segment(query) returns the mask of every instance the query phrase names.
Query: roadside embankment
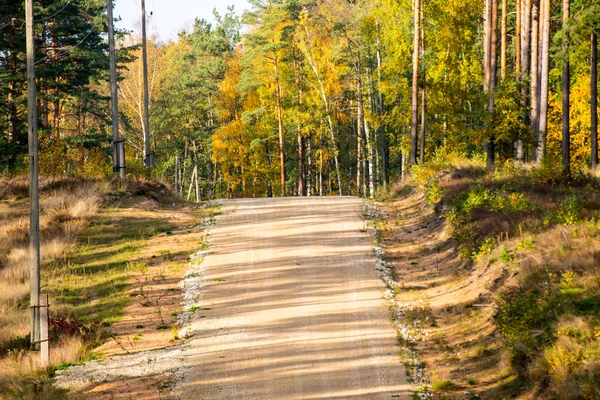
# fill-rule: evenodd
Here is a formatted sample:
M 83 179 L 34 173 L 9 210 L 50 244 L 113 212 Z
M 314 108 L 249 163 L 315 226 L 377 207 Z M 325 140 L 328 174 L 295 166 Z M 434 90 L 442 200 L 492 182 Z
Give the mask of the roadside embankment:
M 540 167 L 532 169 L 510 166 L 490 175 L 477 165 L 464 163 L 460 165 L 443 165 L 415 171 L 412 184 L 397 186 L 394 194 L 377 204 L 384 216 L 377 222 L 385 261 L 393 266 L 395 301 L 412 311 L 402 316 L 405 326 L 412 325 L 419 334 L 409 347 L 426 368 L 429 387 L 422 389 L 441 399 L 565 398 L 598 399 L 600 395 L 600 197 L 597 179 L 582 176 L 567 184 L 556 182 L 553 174 Z

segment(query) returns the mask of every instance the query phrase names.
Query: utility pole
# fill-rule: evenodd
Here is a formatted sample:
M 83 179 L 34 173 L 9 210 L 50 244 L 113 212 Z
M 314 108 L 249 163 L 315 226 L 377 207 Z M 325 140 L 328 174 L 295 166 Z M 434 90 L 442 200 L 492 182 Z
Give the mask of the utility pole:
M 35 75 L 35 60 L 33 8 L 33 0 L 26 0 L 26 33 L 28 108 L 28 134 L 29 156 L 29 186 L 30 208 L 30 293 L 31 327 L 30 341 L 32 349 L 40 349 L 40 254 L 39 229 L 39 191 L 37 119 Z
M 146 15 L 145 0 L 141 0 L 142 14 L 142 47 L 143 69 L 144 91 L 144 149 L 145 147 L 144 164 L 147 167 L 153 167 L 154 163 L 154 153 L 151 152 L 150 145 L 149 107 L 148 80 L 147 51 L 146 28 Z
M 114 172 L 119 172 L 121 180 L 125 180 L 125 164 L 124 141 L 119 139 L 118 110 L 118 99 L 117 88 L 116 67 L 115 46 L 113 20 L 113 0 L 107 0 L 108 31 L 109 45 L 110 71 L 111 89 L 112 111 L 113 146 L 113 168 Z

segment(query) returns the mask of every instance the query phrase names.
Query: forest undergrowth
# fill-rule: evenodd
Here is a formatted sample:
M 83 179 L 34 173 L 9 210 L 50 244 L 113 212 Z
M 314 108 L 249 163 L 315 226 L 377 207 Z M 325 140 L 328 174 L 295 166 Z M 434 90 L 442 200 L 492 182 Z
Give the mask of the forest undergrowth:
M 67 394 L 52 388 L 50 383 L 55 371 L 91 359 L 175 345 L 178 341 L 176 326 L 180 305 L 180 291 L 177 276 L 182 275 L 190 253 L 202 244 L 202 235 L 196 225 L 205 211 L 195 209 L 172 195 L 165 185 L 145 180 L 131 179 L 127 182 L 69 178 L 65 179 L 44 179 L 41 183 L 41 216 L 42 294 L 48 294 L 51 306 L 50 323 L 51 350 L 49 368 L 41 369 L 38 353 L 29 351 L 29 230 L 27 181 L 23 179 L 3 179 L 0 186 L 0 281 L 4 282 L 0 297 L 0 399 L 61 399 Z M 145 388 L 137 388 L 141 394 Z
M 381 227 L 386 258 L 396 268 L 398 302 L 422 304 L 410 318 L 420 324 L 423 333 L 413 347 L 426 364 L 432 391 L 437 399 L 499 399 L 515 397 L 525 399 L 599 399 L 600 392 L 600 184 L 597 178 L 577 172 L 569 182 L 564 181 L 560 169 L 550 162 L 537 166 L 508 163 L 491 174 L 481 162 L 441 159 L 412 170 L 412 181 L 405 185 L 398 185 L 389 193 L 381 196 L 381 205 L 388 215 Z

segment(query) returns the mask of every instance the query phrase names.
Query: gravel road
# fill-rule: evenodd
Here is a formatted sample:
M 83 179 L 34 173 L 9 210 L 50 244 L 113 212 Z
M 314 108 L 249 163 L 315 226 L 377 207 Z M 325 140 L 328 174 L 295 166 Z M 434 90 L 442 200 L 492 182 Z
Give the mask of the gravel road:
M 388 309 L 382 296 L 385 287 L 377 272 L 370 236 L 363 229 L 361 200 L 349 197 L 314 198 L 247 199 L 224 201 L 223 213 L 217 219 L 211 235 L 211 247 L 204 261 L 204 287 L 191 323 L 193 335 L 184 349 L 183 381 L 180 388 L 183 399 L 235 400 L 240 399 L 274 400 L 301 399 L 410 399 L 411 387 L 406 380 L 404 368 L 397 355 L 398 349 Z

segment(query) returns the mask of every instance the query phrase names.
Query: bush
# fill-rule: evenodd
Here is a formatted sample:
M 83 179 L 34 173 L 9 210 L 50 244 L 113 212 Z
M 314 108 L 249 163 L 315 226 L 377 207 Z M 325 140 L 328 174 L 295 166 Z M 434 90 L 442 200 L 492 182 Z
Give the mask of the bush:
M 580 212 L 581 207 L 578 201 L 574 196 L 569 199 L 559 203 L 556 210 L 552 210 L 547 213 L 543 221 L 545 226 L 550 226 L 559 224 L 564 225 L 574 225 L 582 222 L 582 218 Z
M 510 214 L 516 214 L 535 210 L 536 206 L 522 193 L 507 193 L 499 190 L 493 191 L 480 185 L 473 187 L 468 191 L 456 197 L 456 201 L 458 210 L 465 213 L 469 213 L 476 208 L 486 209 L 485 210 Z
M 529 291 L 517 291 L 510 293 L 505 293 L 500 295 L 497 302 L 498 309 L 495 318 L 499 330 L 506 339 L 509 344 L 514 344 L 520 342 L 529 347 L 534 345 L 535 340 L 531 335 L 531 331 L 535 328 L 541 327 L 553 317 L 553 311 L 556 301 L 553 297 L 535 290 Z

